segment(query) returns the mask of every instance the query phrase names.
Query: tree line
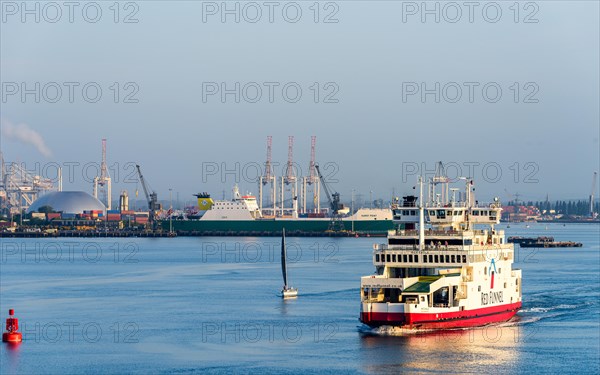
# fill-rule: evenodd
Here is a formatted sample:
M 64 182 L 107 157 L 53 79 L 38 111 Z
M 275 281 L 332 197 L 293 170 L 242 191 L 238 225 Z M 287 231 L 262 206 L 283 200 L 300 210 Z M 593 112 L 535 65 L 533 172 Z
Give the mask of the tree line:
M 510 206 L 519 206 L 523 205 L 528 206 L 536 206 L 542 213 L 544 210 L 548 213 L 550 210 L 554 210 L 557 214 L 570 215 L 588 216 L 590 212 L 589 207 L 589 200 L 580 200 L 572 201 L 558 200 L 556 201 L 526 201 L 528 202 L 521 201 L 517 202 L 513 201 L 509 201 L 507 205 Z M 594 212 L 600 212 L 600 202 L 595 202 L 594 207 Z

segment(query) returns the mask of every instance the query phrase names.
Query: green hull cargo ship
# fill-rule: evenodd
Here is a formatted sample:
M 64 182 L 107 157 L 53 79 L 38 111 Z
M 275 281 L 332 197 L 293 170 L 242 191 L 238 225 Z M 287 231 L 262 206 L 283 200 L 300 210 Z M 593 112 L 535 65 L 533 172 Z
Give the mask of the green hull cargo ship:
M 211 235 L 249 235 L 264 236 L 280 234 L 284 227 L 288 235 L 303 235 L 312 236 L 342 234 L 370 235 L 377 236 L 387 235 L 388 231 L 394 228 L 392 210 L 388 208 L 361 208 L 351 215 L 342 215 L 334 219 L 323 214 L 312 214 L 300 215 L 293 213 L 285 217 L 282 210 L 275 215 L 267 216 L 260 210 L 255 195 L 241 195 L 236 187 L 232 200 L 215 201 L 207 194 L 198 194 L 198 211 L 187 215 L 184 220 L 160 220 L 163 230 L 172 230 L 180 234 Z

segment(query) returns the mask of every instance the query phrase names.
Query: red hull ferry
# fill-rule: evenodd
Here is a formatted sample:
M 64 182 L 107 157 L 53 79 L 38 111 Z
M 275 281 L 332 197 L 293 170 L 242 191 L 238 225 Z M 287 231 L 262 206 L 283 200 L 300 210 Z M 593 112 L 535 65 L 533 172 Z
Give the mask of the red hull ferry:
M 463 178 L 466 186 L 464 194 L 458 194 L 463 200 L 456 200 L 457 189 L 448 189 L 449 181 L 443 174 L 443 166 L 440 162 L 436 175 L 428 183 L 428 203 L 423 203 L 423 182 L 420 178 L 421 198 L 406 196 L 401 204 L 393 205 L 394 219 L 401 229 L 391 231 L 385 244 L 374 245 L 373 260 L 376 270 L 375 274 L 361 278 L 361 322 L 373 327 L 392 326 L 410 329 L 444 329 L 473 327 L 506 321 L 512 318 L 521 307 L 521 270 L 512 268 L 514 257 L 514 245 L 506 242 L 504 232 L 493 227 L 499 223 L 502 207 L 497 197 L 492 203 L 483 204 L 475 200 L 472 179 Z

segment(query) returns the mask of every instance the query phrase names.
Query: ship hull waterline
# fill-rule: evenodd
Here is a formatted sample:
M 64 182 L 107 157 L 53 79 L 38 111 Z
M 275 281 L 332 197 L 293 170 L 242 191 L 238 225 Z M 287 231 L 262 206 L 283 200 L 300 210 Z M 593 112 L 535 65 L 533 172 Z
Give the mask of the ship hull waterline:
M 409 329 L 422 330 L 454 329 L 459 328 L 471 328 L 489 325 L 490 324 L 506 322 L 512 318 L 521 307 L 521 302 L 514 303 L 476 309 L 442 313 L 407 313 L 385 312 L 368 312 L 362 311 L 360 317 L 361 322 L 371 327 L 390 326 Z
M 280 233 L 284 227 L 287 233 L 292 234 L 295 232 L 311 233 L 323 233 L 329 230 L 331 222 L 330 220 L 319 220 L 301 219 L 299 220 L 174 220 L 170 222 L 166 220 L 161 221 L 162 228 L 166 230 L 172 229 L 177 232 L 197 232 L 201 233 L 220 232 L 246 233 L 251 232 Z M 389 230 L 395 228 L 392 220 L 374 220 L 372 221 L 355 221 L 353 226 L 348 220 L 343 222 L 343 230 L 358 233 L 386 235 Z

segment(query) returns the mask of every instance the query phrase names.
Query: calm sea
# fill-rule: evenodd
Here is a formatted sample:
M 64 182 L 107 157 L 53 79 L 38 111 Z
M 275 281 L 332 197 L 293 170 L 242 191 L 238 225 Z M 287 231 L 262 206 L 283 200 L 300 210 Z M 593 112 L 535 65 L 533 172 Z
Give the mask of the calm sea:
M 585 224 L 534 224 L 529 227 L 522 224 L 507 228 L 508 235 L 553 236 L 557 239 L 584 242 L 584 248 L 548 249 L 519 249 L 514 267 L 523 269 L 523 309 L 512 322 L 486 328 L 411 335 L 375 333 L 358 322 L 360 277 L 374 272 L 371 261 L 372 243 L 385 241 L 381 238 L 288 238 L 291 284 L 301 290 L 299 299 L 283 302 L 277 295 L 282 286 L 278 238 L 232 238 L 1 240 L 0 309 L 3 324 L 9 308 L 15 308 L 25 339 L 19 346 L 1 345 L 1 374 L 190 373 L 508 373 L 600 373 L 600 226 Z

